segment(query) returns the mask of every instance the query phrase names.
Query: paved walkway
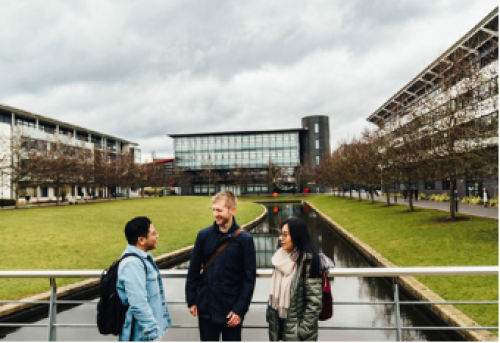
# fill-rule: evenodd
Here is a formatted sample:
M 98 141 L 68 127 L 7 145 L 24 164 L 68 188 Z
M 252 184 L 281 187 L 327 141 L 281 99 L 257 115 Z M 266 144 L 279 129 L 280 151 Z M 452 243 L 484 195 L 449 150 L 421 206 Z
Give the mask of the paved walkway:
M 489 207 L 485 208 L 484 206 L 476 205 L 463 204 L 459 202 L 458 207 L 458 212 L 464 214 L 468 214 L 476 216 L 486 217 L 495 219 L 499 219 L 499 209 L 496 207 Z M 414 199 L 413 206 L 420 207 L 441 210 L 449 212 L 449 202 L 441 202 L 426 200 L 421 200 L 415 201 Z M 408 201 L 405 202 L 404 198 L 398 196 L 397 203 L 401 205 L 408 205 Z M 375 196 L 375 200 L 386 202 L 386 197 L 379 196 Z M 366 199 L 366 193 L 362 192 L 362 199 Z M 358 197 L 358 193 L 353 191 L 353 197 Z M 392 204 L 394 202 L 394 198 L 393 195 L 390 199 Z M 346 197 L 350 194 L 345 193 Z
M 86 201 L 84 200 L 79 200 L 77 205 L 72 204 L 67 201 L 63 202 L 60 202 L 58 206 L 78 206 L 78 205 L 95 203 L 104 202 L 109 202 L 110 200 L 106 198 L 102 198 L 98 199 L 94 199 Z M 22 208 L 43 207 L 56 206 L 56 202 L 50 202 L 48 203 L 33 203 L 26 205 L 20 205 L 17 207 Z M 127 200 L 127 198 L 123 197 L 119 197 L 117 198 L 111 198 L 111 201 L 120 200 Z M 3 209 L 13 209 L 16 207 L 14 206 L 5 206 L 1 207 L 0 205 L 0 210 Z M 140 197 L 138 197 L 131 197 L 131 199 L 136 199 Z

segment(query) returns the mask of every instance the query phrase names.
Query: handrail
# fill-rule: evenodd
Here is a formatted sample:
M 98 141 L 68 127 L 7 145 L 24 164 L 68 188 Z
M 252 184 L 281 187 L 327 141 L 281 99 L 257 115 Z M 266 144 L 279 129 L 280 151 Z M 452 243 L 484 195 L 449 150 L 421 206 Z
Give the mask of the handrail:
M 56 328 L 61 327 L 86 328 L 96 326 L 96 324 L 57 324 L 57 304 L 78 304 L 95 306 L 94 301 L 84 300 L 57 300 L 57 289 L 55 279 L 60 278 L 99 278 L 102 274 L 103 270 L 36 270 L 34 271 L 0 271 L 0 278 L 48 278 L 50 282 L 50 300 L 42 301 L 16 300 L 0 300 L 0 304 L 18 303 L 23 304 L 44 304 L 49 306 L 48 324 L 10 323 L 0 323 L 0 327 L 48 327 L 48 341 L 56 341 Z M 447 276 L 470 275 L 499 275 L 499 266 L 455 266 L 453 267 L 407 267 L 385 268 L 381 267 L 365 268 L 333 268 L 329 270 L 329 277 L 389 277 L 412 276 Z M 400 301 L 398 282 L 393 278 L 394 301 L 362 302 L 342 302 L 336 301 L 334 305 L 363 305 L 367 304 L 380 305 L 395 305 L 395 327 L 379 327 L 319 326 L 320 330 L 396 330 L 396 341 L 402 341 L 402 331 L 409 330 L 436 330 L 451 331 L 468 330 L 472 331 L 485 330 L 498 330 L 498 327 L 462 326 L 428 327 L 406 327 L 401 324 L 400 305 L 460 304 L 498 304 L 498 301 Z M 188 270 L 178 270 L 172 269 L 160 271 L 162 278 L 186 278 Z M 257 277 L 266 278 L 271 277 L 273 269 L 257 269 Z M 256 325 L 245 325 L 245 328 L 254 329 L 264 329 L 268 327 Z M 174 325 L 173 328 L 196 328 L 196 326 L 188 325 Z M 252 305 L 264 305 L 268 302 L 260 302 L 254 301 Z M 180 302 L 170 302 L 174 305 Z
M 499 275 L 499 266 L 454 266 L 452 267 L 406 267 L 386 268 L 382 267 L 364 268 L 333 268 L 329 270 L 329 277 L 387 277 L 410 276 L 448 276 L 471 275 Z M 11 271 L 0 271 L 0 278 L 97 278 L 101 277 L 103 270 L 44 270 L 22 271 L 15 270 Z M 185 278 L 187 274 L 187 270 L 161 270 L 160 273 L 163 278 Z M 267 278 L 272 276 L 273 269 L 257 269 L 257 277 Z

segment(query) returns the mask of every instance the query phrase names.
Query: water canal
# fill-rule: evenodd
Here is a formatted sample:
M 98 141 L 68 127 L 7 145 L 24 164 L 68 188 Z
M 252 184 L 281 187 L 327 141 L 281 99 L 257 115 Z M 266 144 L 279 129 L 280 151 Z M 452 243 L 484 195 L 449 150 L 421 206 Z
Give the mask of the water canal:
M 258 268 L 270 268 L 270 259 L 277 246 L 280 222 L 290 217 L 299 217 L 306 221 L 312 238 L 319 250 L 335 260 L 338 268 L 354 268 L 369 267 L 368 263 L 330 227 L 305 205 L 296 204 L 266 204 L 268 215 L 252 232 L 256 247 Z M 385 327 L 394 326 L 394 307 L 390 305 L 334 305 L 334 318 L 320 323 L 320 327 Z M 392 287 L 385 278 L 337 277 L 331 280 L 333 294 L 335 301 L 350 302 L 365 302 L 392 301 L 393 297 Z M 197 320 L 188 313 L 184 300 L 184 279 L 164 279 L 170 310 L 174 324 L 185 326 L 196 326 Z M 395 341 L 395 332 L 386 330 L 320 330 L 319 341 Z M 95 324 L 95 303 L 79 306 L 60 312 L 57 317 L 57 324 Z M 115 336 L 101 336 L 95 328 L 70 328 L 62 327 L 57 329 L 57 339 L 61 341 L 117 341 Z M 35 340 L 43 341 L 47 339 L 47 328 L 21 328 L 9 333 L 0 333 L 0 340 L 14 341 Z M 401 313 L 403 326 L 438 326 L 424 314 L 411 306 L 402 306 Z M 403 331 L 403 341 L 438 341 L 457 340 L 456 336 L 452 337 L 438 331 Z M 200 339 L 197 330 L 192 328 L 172 328 L 163 339 L 169 341 L 196 341 Z M 265 304 L 252 304 L 245 320 L 246 325 L 265 326 Z M 270 279 L 262 278 L 257 280 L 253 301 L 258 302 L 267 302 Z M 243 341 L 267 341 L 268 337 L 266 329 L 243 329 Z M 46 324 L 48 319 L 44 318 L 34 322 L 38 324 Z M 182 269 L 187 268 L 187 261 L 175 267 Z

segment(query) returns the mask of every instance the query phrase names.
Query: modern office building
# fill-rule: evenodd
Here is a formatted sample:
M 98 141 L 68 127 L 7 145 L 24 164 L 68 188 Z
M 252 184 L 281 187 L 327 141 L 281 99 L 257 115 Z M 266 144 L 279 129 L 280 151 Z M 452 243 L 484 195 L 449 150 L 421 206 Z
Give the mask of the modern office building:
M 141 152 L 136 143 L 107 134 L 50 118 L 37 114 L 0 104 L 0 135 L 2 144 L 6 144 L 13 135 L 19 133 L 23 140 L 29 141 L 30 146 L 37 146 L 37 143 L 48 143 L 64 140 L 64 144 L 82 149 L 88 149 L 92 151 L 96 149 L 105 152 L 109 159 L 116 159 L 120 154 L 128 152 L 138 164 L 141 160 Z M 31 198 L 36 201 L 48 201 L 56 199 L 54 189 L 48 185 L 30 186 Z M 0 183 L 0 198 L 11 199 L 13 198 L 8 178 L 8 173 L 7 169 L 2 169 Z M 12 156 L 6 155 L 7 148 L 3 145 L 0 149 L 3 153 L 1 157 L 0 166 L 4 168 L 9 164 Z M 78 185 L 74 185 L 69 195 L 78 196 L 85 196 L 85 188 Z M 100 196 L 107 196 L 107 192 L 118 193 L 127 191 L 118 187 L 110 190 L 102 189 Z
M 302 127 L 286 129 L 255 131 L 212 132 L 200 133 L 172 134 L 167 135 L 174 139 L 174 150 L 175 166 L 184 170 L 191 176 L 188 183 L 182 186 L 182 194 L 211 194 L 224 189 L 232 190 L 237 194 L 279 192 L 292 192 L 297 190 L 295 172 L 299 166 L 307 164 L 313 167 L 320 164 L 326 152 L 330 152 L 329 116 L 315 115 L 302 118 Z M 264 175 L 268 172 L 270 168 L 279 168 L 278 175 L 273 177 L 273 183 L 267 182 Z M 248 173 L 249 180 L 242 183 L 237 181 L 238 175 Z M 317 189 L 313 185 L 312 192 Z
M 483 125 L 493 121 L 498 122 L 498 106 L 494 105 L 498 103 L 498 8 L 496 8 L 471 30 L 421 72 L 366 119 L 371 123 L 375 124 L 390 133 L 392 116 L 404 116 L 406 109 L 411 108 L 415 109 L 419 101 L 437 104 L 436 109 L 426 112 L 422 110 L 422 115 L 432 115 L 434 111 L 438 111 L 440 106 L 452 105 L 457 106 L 455 98 L 449 99 L 442 94 L 438 70 L 446 69 L 446 64 L 451 65 L 450 60 L 454 56 L 458 56 L 478 70 L 484 77 L 473 86 L 476 94 L 474 101 L 479 102 L 477 111 L 474 115 L 475 118 L 482 118 Z M 484 186 L 491 196 L 498 196 L 498 179 L 490 180 L 481 180 L 470 172 L 464 169 L 464 177 L 458 180 L 456 187 L 459 197 L 480 195 Z M 419 191 L 428 194 L 441 194 L 450 190 L 450 180 L 423 180 L 417 185 L 409 185 L 417 187 Z M 457 84 L 447 93 L 458 95 L 460 91 L 461 80 L 454 80 Z M 454 77 L 452 70 L 448 73 L 450 78 Z M 408 185 L 400 185 L 400 188 L 408 187 Z M 498 146 L 498 137 L 491 137 L 496 140 Z M 490 105 L 479 106 L 481 103 Z

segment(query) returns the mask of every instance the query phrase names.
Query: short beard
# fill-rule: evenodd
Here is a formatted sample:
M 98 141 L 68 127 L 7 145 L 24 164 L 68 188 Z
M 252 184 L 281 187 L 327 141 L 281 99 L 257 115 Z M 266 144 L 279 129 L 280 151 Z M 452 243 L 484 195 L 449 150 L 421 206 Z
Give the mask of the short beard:
M 229 222 L 230 218 L 222 218 L 222 220 L 221 224 L 217 224 L 221 227 L 225 227 L 225 225 Z

